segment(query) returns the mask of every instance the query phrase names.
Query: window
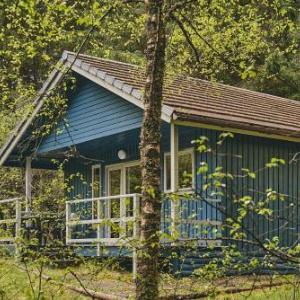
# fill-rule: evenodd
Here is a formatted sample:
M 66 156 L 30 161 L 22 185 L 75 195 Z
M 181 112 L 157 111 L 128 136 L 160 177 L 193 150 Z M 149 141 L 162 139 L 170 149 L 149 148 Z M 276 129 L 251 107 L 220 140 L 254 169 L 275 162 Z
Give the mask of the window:
M 107 196 L 120 195 L 138 193 L 141 191 L 141 171 L 140 164 L 137 160 L 132 162 L 128 162 L 114 165 L 107 166 L 106 170 L 107 174 Z
M 194 170 L 194 149 L 186 149 L 188 150 L 179 151 L 178 156 L 178 185 L 179 189 L 183 190 L 188 189 L 192 189 L 194 184 L 195 171 Z M 164 190 L 167 192 L 171 190 L 171 160 L 170 153 L 166 153 L 164 161 Z

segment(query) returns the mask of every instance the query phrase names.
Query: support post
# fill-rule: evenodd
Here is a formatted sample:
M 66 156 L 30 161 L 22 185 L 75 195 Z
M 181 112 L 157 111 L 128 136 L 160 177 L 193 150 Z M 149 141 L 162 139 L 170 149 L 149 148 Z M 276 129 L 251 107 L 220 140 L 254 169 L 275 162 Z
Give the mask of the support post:
M 136 280 L 137 270 L 137 251 L 136 246 L 138 242 L 139 236 L 139 226 L 140 206 L 140 196 L 137 194 L 136 193 L 133 197 L 133 214 L 134 218 L 133 231 L 133 236 L 134 240 L 133 240 L 132 259 L 132 276 L 133 280 Z
M 98 239 L 97 244 L 97 256 L 100 257 L 100 246 L 101 230 L 100 220 L 101 216 L 101 208 L 100 203 L 101 205 L 99 198 L 96 203 L 97 203 L 97 241 Z M 94 204 L 94 201 L 93 202 Z
M 178 190 L 178 181 L 179 177 L 178 168 L 178 127 L 173 123 L 171 123 L 171 127 L 170 150 L 170 160 L 171 166 L 170 170 L 171 172 L 170 176 L 171 182 L 171 192 L 175 194 Z M 171 231 L 173 237 L 176 230 L 177 208 L 177 204 L 176 197 L 172 197 L 171 204 Z
M 25 190 L 26 202 L 26 206 L 25 210 L 27 213 L 31 211 L 32 190 L 32 169 L 31 164 L 32 160 L 31 157 L 26 157 L 25 176 Z
M 66 202 L 66 243 L 68 246 L 68 242 L 70 238 L 70 229 L 69 225 L 70 217 L 70 203 L 68 202 Z

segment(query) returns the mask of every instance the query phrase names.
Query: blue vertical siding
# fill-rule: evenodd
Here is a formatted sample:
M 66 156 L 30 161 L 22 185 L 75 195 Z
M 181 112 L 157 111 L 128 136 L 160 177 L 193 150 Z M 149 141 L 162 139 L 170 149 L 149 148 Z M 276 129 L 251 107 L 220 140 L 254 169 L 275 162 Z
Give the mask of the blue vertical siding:
M 268 220 L 254 213 L 250 213 L 243 223 L 243 227 L 248 233 L 246 238 L 253 241 L 253 235 L 264 240 L 278 235 L 283 245 L 289 245 L 297 240 L 299 229 L 299 194 L 300 186 L 298 179 L 300 168 L 297 162 L 289 163 L 294 154 L 300 150 L 299 144 L 243 135 L 235 135 L 234 139 L 228 138 L 221 146 L 216 144 L 220 132 L 212 130 L 180 127 L 180 149 L 191 147 L 191 141 L 200 136 L 205 136 L 209 138 L 212 151 L 204 154 L 195 153 L 196 169 L 203 160 L 209 164 L 209 172 L 213 172 L 217 166 L 221 166 L 223 171 L 236 175 L 234 180 L 227 180 L 225 193 L 223 197 L 212 195 L 213 189 L 203 190 L 203 185 L 209 180 L 201 174 L 196 174 L 196 192 L 200 196 L 189 200 L 180 199 L 180 216 L 182 223 L 179 227 L 181 236 L 189 238 L 217 238 L 214 226 L 201 225 L 197 226 L 188 223 L 187 220 L 209 220 L 213 221 L 224 220 L 228 217 L 236 217 L 239 206 L 233 200 L 248 195 L 252 197 L 255 202 L 263 200 L 267 189 L 271 188 L 279 193 L 288 195 L 286 201 L 279 201 L 271 202 L 270 206 L 278 217 Z M 132 134 L 122 133 L 114 136 L 92 141 L 82 151 L 90 151 L 87 155 L 93 155 L 93 158 L 101 160 L 103 193 L 105 196 L 105 166 L 120 162 L 117 157 L 117 149 L 125 149 L 128 155 L 128 161 L 139 159 L 139 129 Z M 89 162 L 77 160 L 69 163 L 66 169 L 66 174 L 81 172 L 87 184 L 83 184 L 76 176 L 73 181 L 74 188 L 70 193 L 70 198 L 81 197 L 91 197 L 91 167 L 94 162 Z M 164 200 L 162 206 L 162 231 L 170 233 L 170 221 L 171 209 L 169 200 Z M 169 143 L 170 138 L 168 126 L 163 125 L 162 146 L 162 152 L 170 152 Z M 273 157 L 282 158 L 286 161 L 285 165 L 278 168 L 265 168 L 265 163 L 270 162 Z M 242 176 L 242 167 L 254 171 L 260 170 L 255 180 Z M 253 246 L 248 243 L 239 243 L 238 245 L 248 251 L 254 250 Z M 229 238 L 229 228 L 225 228 L 221 235 Z M 283 226 L 288 220 L 289 226 Z M 231 243 L 227 240 L 222 243 Z M 216 203 L 216 199 L 222 201 Z M 162 167 L 162 176 L 164 171 Z
M 239 206 L 232 201 L 247 195 L 252 197 L 255 204 L 266 199 L 266 190 L 271 189 L 275 191 L 279 194 L 286 195 L 285 201 L 281 201 L 278 194 L 276 201 L 271 201 L 269 207 L 274 211 L 274 215 L 268 219 L 255 213 L 250 213 L 243 223 L 244 230 L 248 231 L 247 239 L 252 240 L 256 238 L 263 240 L 270 239 L 277 235 L 282 245 L 290 245 L 298 240 L 298 232 L 297 228 L 299 221 L 297 213 L 299 205 L 299 197 L 300 185 L 297 178 L 300 171 L 300 166 L 298 162 L 291 162 L 292 156 L 300 150 L 299 144 L 288 142 L 268 139 L 243 135 L 236 135 L 234 139 L 228 140 L 225 144 L 226 154 L 223 160 L 224 170 L 232 174 L 242 175 L 241 169 L 245 168 L 253 171 L 257 171 L 255 180 L 249 178 L 235 177 L 233 181 L 227 181 L 228 191 L 223 200 L 224 207 L 229 216 L 236 216 Z M 270 162 L 272 158 L 281 158 L 285 160 L 286 164 L 275 168 L 266 168 L 266 163 Z M 249 251 L 255 249 L 254 245 L 244 244 L 243 247 Z M 225 231 L 225 235 L 229 236 L 228 231 Z
M 128 161 L 139 159 L 139 152 L 138 148 L 139 140 L 139 131 L 137 130 L 133 133 L 122 133 L 111 137 L 94 140 L 77 147 L 85 157 L 92 157 L 94 161 L 74 160 L 69 161 L 66 167 L 66 177 L 72 176 L 71 184 L 72 188 L 68 196 L 72 199 L 79 198 L 91 197 L 91 180 L 92 164 L 98 164 L 94 160 L 101 160 L 102 172 L 102 194 L 106 196 L 105 185 L 105 167 L 109 165 L 122 162 L 117 158 L 117 150 L 124 149 L 127 153 Z M 181 238 L 215 238 L 214 226 L 192 224 L 188 221 L 204 220 L 208 219 L 213 221 L 222 219 L 216 208 L 216 204 L 203 201 L 198 197 L 189 199 L 180 199 L 179 213 L 179 217 L 182 221 L 182 224 L 178 226 Z M 181 138 L 179 148 L 183 149 L 192 147 L 191 141 L 200 135 L 208 133 L 208 131 L 202 132 L 193 128 L 187 128 L 181 127 L 179 130 Z M 162 221 L 161 228 L 166 234 L 170 234 L 171 201 L 166 198 L 162 204 Z M 162 166 L 164 157 L 163 153 L 170 151 L 170 133 L 168 125 L 164 124 L 162 131 Z M 201 187 L 204 183 L 203 178 L 197 177 L 196 184 L 197 190 L 205 200 L 208 198 L 207 191 L 203 195 Z M 206 159 L 212 170 L 217 166 L 217 160 L 216 156 L 210 156 L 208 154 Z M 195 169 L 202 158 L 195 154 Z M 162 179 L 163 179 L 164 171 L 162 167 Z M 79 176 L 74 176 L 77 172 L 81 175 Z M 212 200 L 217 200 L 214 196 Z M 214 132 L 215 138 L 217 134 Z M 162 181 L 162 189 L 163 187 L 163 180 Z

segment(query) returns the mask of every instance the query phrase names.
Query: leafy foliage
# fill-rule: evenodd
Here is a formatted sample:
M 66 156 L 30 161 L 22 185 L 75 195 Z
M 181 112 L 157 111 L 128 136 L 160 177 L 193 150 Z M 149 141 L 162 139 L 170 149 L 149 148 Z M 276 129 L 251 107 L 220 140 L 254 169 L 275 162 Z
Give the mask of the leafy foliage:
M 167 62 L 169 71 L 175 74 L 182 73 L 208 79 L 217 80 L 239 86 L 244 86 L 282 96 L 300 99 L 298 63 L 299 57 L 299 5 L 297 1 L 237 0 L 197 0 L 173 10 L 174 18 L 167 18 L 166 28 L 168 37 Z M 115 1 L 103 0 L 99 1 L 51 0 L 38 1 L 30 0 L 3 0 L 0 5 L 0 144 L 2 144 L 19 119 L 32 109 L 32 100 L 64 49 L 75 50 L 90 28 L 95 25 L 95 29 L 84 52 L 95 55 L 140 64 L 144 64 L 145 34 L 144 26 L 145 20 L 144 9 L 142 5 L 119 0 Z M 271 188 L 264 192 L 264 197 L 257 202 L 251 195 L 235 195 L 236 215 L 227 218 L 226 227 L 232 239 L 241 241 L 248 238 L 248 233 L 243 230 L 246 219 L 256 215 L 264 219 L 271 219 L 275 217 L 271 204 L 279 199 L 284 201 L 284 197 Z M 37 190 L 33 192 L 38 196 L 33 203 L 37 211 L 62 213 L 64 197 L 62 191 L 66 188 L 61 173 L 36 173 Z M 260 263 L 254 259 L 245 267 L 238 250 L 234 247 L 224 248 L 223 261 L 214 260 L 205 268 L 199 270 L 194 274 L 210 280 L 223 276 L 232 264 L 238 272 L 255 270 Z M 211 166 L 204 162 L 199 166 L 198 173 L 206 177 L 207 181 L 202 189 L 215 197 L 222 196 L 236 178 L 234 174 L 226 173 L 219 165 L 211 173 Z M 22 185 L 24 176 L 20 170 L 1 168 L 0 173 L 0 182 L 1 198 L 23 195 Z M 42 116 L 57 123 L 56 114 L 66 104 L 59 95 L 51 95 Z M 281 248 L 279 239 L 275 237 L 270 240 L 264 240 L 261 246 L 266 252 L 266 264 L 273 265 L 269 255 L 275 252 L 285 257 L 285 249 Z M 214 153 L 206 137 L 201 137 L 195 141 L 199 153 Z M 239 177 L 254 182 L 257 178 L 257 171 L 244 168 Z M 282 167 L 285 163 L 281 158 L 274 158 L 264 166 L 269 169 Z M 100 17 L 111 4 L 114 8 L 112 15 L 103 23 L 99 23 Z M 167 17 L 170 9 L 184 1 L 166 1 L 165 13 Z M 299 252 L 298 246 L 288 250 L 288 258 L 297 256 Z M 226 139 L 234 137 L 229 134 L 222 134 L 217 145 L 222 146 Z M 170 200 L 179 201 L 179 196 L 173 195 Z M 47 127 L 43 131 L 45 135 L 52 127 Z M 180 235 L 175 233 L 171 239 Z M 153 194 L 150 188 L 148 193 Z

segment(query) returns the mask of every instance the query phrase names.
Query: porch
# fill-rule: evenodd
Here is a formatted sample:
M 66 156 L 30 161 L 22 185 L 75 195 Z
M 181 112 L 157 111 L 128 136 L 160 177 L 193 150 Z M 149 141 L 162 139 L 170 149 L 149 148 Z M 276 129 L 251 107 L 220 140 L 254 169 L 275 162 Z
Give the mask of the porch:
M 134 261 L 136 247 L 139 236 L 139 225 L 141 193 L 141 174 L 138 149 L 139 139 L 139 128 L 76 145 L 76 150 L 79 155 L 75 155 L 68 160 L 64 168 L 65 177 L 69 185 L 65 210 L 65 245 L 77 248 L 80 255 L 96 257 L 111 256 L 119 256 L 132 257 Z M 203 178 L 197 174 L 197 166 L 202 160 L 190 142 L 203 133 L 193 128 L 164 124 L 162 128 L 161 180 L 162 200 L 160 238 L 164 249 L 192 244 L 197 247 L 206 248 L 211 245 L 217 246 L 221 245 L 221 233 L 222 217 L 218 209 L 222 198 L 210 195 L 209 191 L 202 193 Z M 22 200 L 22 207 L 15 209 L 15 223 L 9 243 L 14 244 L 19 236 L 21 224 L 25 224 L 24 220 L 33 213 L 32 208 L 32 180 L 33 166 L 36 167 L 40 157 L 50 160 L 54 158 L 58 160 L 66 149 L 57 148 L 51 151 L 40 153 L 37 158 L 27 157 L 25 168 L 25 196 Z M 213 168 L 217 163 L 208 163 Z M 215 159 L 204 157 L 206 161 Z M 183 180 L 184 174 L 190 175 Z M 6 203 L 0 201 L 0 207 Z
M 65 226 L 66 230 L 65 239 L 65 245 L 75 245 L 81 247 L 94 247 L 96 251 L 89 254 L 92 256 L 101 256 L 103 247 L 115 247 L 127 249 L 134 248 L 139 237 L 139 218 L 141 194 L 130 194 L 110 196 L 94 198 L 72 200 L 66 201 L 65 220 Z M 220 234 L 222 222 L 217 220 L 212 209 L 216 207 L 220 201 L 213 201 L 209 203 L 191 195 L 187 197 L 182 194 L 180 198 L 176 200 L 166 197 L 162 200 L 161 223 L 161 241 L 165 246 L 184 245 L 185 242 L 196 242 L 199 247 L 206 247 L 212 244 L 216 246 L 221 244 Z M 0 233 L 0 245 L 8 244 L 15 245 L 22 236 L 21 232 L 22 226 L 26 226 L 26 222 L 31 222 L 35 213 L 26 211 L 26 203 L 25 198 L 13 198 L 0 201 L 0 208 L 1 212 L 0 225 L 2 227 Z M 171 215 L 172 211 L 171 206 L 176 206 L 177 210 L 176 219 L 172 219 Z M 207 219 L 203 218 L 203 214 L 207 214 Z

